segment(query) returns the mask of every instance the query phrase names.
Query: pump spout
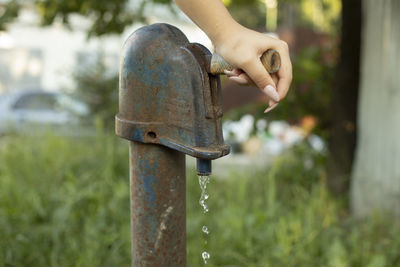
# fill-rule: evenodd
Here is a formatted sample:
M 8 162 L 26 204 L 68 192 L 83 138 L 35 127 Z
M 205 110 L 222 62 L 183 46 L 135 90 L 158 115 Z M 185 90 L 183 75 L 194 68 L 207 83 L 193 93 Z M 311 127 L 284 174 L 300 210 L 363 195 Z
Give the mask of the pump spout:
M 211 160 L 207 159 L 197 159 L 197 174 L 200 176 L 207 176 L 211 175 L 212 169 L 212 165 Z

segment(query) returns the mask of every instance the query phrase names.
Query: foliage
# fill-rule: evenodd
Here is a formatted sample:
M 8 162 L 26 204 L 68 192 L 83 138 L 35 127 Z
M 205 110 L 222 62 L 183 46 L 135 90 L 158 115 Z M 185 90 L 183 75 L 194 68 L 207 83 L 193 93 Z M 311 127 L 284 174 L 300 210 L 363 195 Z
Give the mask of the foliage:
M 80 15 L 89 19 L 91 23 L 88 30 L 88 36 L 99 36 L 109 34 L 121 34 L 127 26 L 129 26 L 136 22 L 147 23 L 147 19 L 144 13 L 147 7 L 153 4 L 162 4 L 171 7 L 173 0 L 139 0 L 135 1 L 123 0 L 116 0 L 112 1 L 104 0 L 72 0 L 68 1 L 46 0 L 34 0 L 31 6 L 37 10 L 40 17 L 42 26 L 52 25 L 55 21 L 59 21 L 70 28 L 71 15 Z M 238 21 L 251 28 L 259 28 L 264 26 L 265 16 L 265 10 L 263 10 L 261 2 L 254 0 L 232 0 L 225 1 L 233 15 Z M 13 0 L 0 4 L 0 30 L 5 30 L 10 22 L 17 18 L 19 11 L 26 3 L 24 0 Z
M 104 55 L 100 52 L 95 63 L 78 69 L 74 74 L 76 85 L 76 90 L 74 91 L 74 95 L 88 105 L 90 111 L 86 119 L 91 120 L 89 119 L 94 118 L 102 125 L 109 128 L 114 126 L 114 117 L 118 110 L 118 73 L 111 73 L 105 62 Z
M 206 224 L 211 232 L 207 249 L 211 252 L 210 266 L 400 266 L 400 242 L 397 237 L 400 233 L 400 224 L 379 216 L 366 221 L 356 221 L 349 219 L 341 200 L 335 200 L 325 191 L 323 157 L 313 152 L 305 145 L 300 145 L 289 153 L 279 158 L 269 169 L 250 172 L 245 176 L 232 173 L 229 179 L 212 178 L 209 186 L 210 198 L 208 202 L 211 212 L 205 217 L 198 203 L 200 193 L 197 177 L 193 171 L 189 171 L 187 181 L 187 216 L 188 266 L 202 266 L 200 255 L 204 241 L 200 226 Z M 129 188 L 127 143 L 115 137 L 101 134 L 87 139 L 68 139 L 56 137 L 35 138 L 26 136 L 1 140 L 0 156 L 0 266 L 130 266 Z
M 3 140 L 0 155 L 0 266 L 121 266 L 129 261 L 129 200 L 126 160 L 128 156 L 126 147 L 116 146 L 116 138 L 104 138 L 100 136 L 94 139 L 74 139 L 21 137 L 7 141 Z
M 241 24 L 249 28 L 261 30 L 265 29 L 265 21 L 266 11 L 264 5 L 262 1 L 254 0 L 223 0 L 223 2 L 228 9 L 231 14 L 233 18 Z
M 91 24 L 88 30 L 88 36 L 98 36 L 108 34 L 121 34 L 127 26 L 131 25 L 135 22 L 147 23 L 145 13 L 146 7 L 156 4 L 163 4 L 169 7 L 172 7 L 172 0 L 138 0 L 134 1 L 124 0 L 116 0 L 112 1 L 104 0 L 71 0 L 67 1 L 49 0 L 34 0 L 29 6 L 35 8 L 38 12 L 43 26 L 52 25 L 55 21 L 59 21 L 67 26 L 71 26 L 70 19 L 72 15 L 80 15 L 89 19 Z M 339 0 L 324 0 L 320 1 L 310 0 L 279 0 L 279 18 L 280 24 L 286 24 L 286 21 L 292 21 L 293 25 L 310 25 L 317 29 L 325 32 L 334 30 L 338 20 L 341 6 Z M 223 0 L 224 4 L 228 7 L 234 18 L 247 27 L 258 29 L 263 29 L 265 26 L 265 19 L 266 13 L 264 1 L 256 0 Z M 25 5 L 28 5 L 26 1 L 22 0 L 12 0 L 1 3 L 0 10 L 0 30 L 6 29 L 7 25 L 17 17 L 19 9 Z
M 1 4 L 0 2 L 0 31 L 3 30 L 5 30 L 7 25 L 11 22 L 18 16 L 19 12 L 20 6 L 17 0 L 13 0 L 5 4 Z
M 334 25 L 338 25 L 338 21 L 340 17 L 341 7 L 341 0 L 317 0 L 319 1 L 311 0 L 301 0 L 300 3 L 302 18 L 305 23 L 313 25 L 315 29 L 325 32 L 330 32 L 338 30 Z
M 61 21 L 65 26 L 70 26 L 70 19 L 72 15 L 81 15 L 87 18 L 91 21 L 91 25 L 88 30 L 88 36 L 98 36 L 106 34 L 121 34 L 127 26 L 131 25 L 135 22 L 146 22 L 144 11 L 147 5 L 152 3 L 165 4 L 170 4 L 172 0 L 140 0 L 136 1 L 122 0 L 115 0 L 111 1 L 107 0 L 71 0 L 67 1 L 49 0 L 34 0 L 31 4 L 38 12 L 43 26 L 51 25 L 56 21 Z M 6 22 L 8 23 L 18 15 L 17 11 L 27 3 L 23 0 L 13 0 L 5 3 L 3 6 L 6 11 L 13 7 L 14 13 Z M 7 24 L 3 22 L 3 16 L 0 17 L 0 27 L 6 28 Z
M 259 1 L 231 1 L 227 7 L 233 18 L 241 24 L 249 28 L 255 29 L 263 31 L 265 28 L 265 21 L 266 11 L 264 5 Z
M 146 1 L 142 1 L 137 9 L 133 10 L 129 5 L 129 0 L 115 0 L 111 1 L 107 0 L 87 0 L 83 1 L 79 0 L 60 1 L 54 0 L 38 0 L 36 2 L 37 8 L 42 19 L 42 25 L 51 25 L 59 16 L 64 24 L 69 25 L 70 23 L 70 14 L 78 14 L 91 19 L 92 23 L 89 31 L 89 35 L 100 35 L 114 33 L 121 34 L 125 28 L 125 27 L 137 21 L 144 22 L 143 12 Z
M 306 27 L 315 29 L 316 31 L 328 33 L 337 33 L 339 23 L 341 7 L 341 0 L 280 0 L 277 1 L 278 25 L 280 26 L 293 28 L 300 27 Z M 223 0 L 233 17 L 240 23 L 247 27 L 259 30 L 265 30 L 267 16 L 266 11 L 266 6 L 267 2 L 273 3 L 276 0 L 263 1 L 265 0 Z

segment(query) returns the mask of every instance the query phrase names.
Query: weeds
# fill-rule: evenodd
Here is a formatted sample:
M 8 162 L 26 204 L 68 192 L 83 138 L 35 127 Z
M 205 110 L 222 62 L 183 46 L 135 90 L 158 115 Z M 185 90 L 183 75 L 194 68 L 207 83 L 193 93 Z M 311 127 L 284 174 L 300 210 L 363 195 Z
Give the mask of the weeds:
M 204 216 L 198 203 L 200 191 L 196 174 L 189 169 L 187 180 L 187 222 L 188 266 L 202 266 L 201 249 L 204 241 L 200 227 L 206 223 L 211 233 L 208 246 L 211 256 L 208 266 L 400 266 L 400 240 L 395 237 L 400 235 L 400 224 L 378 216 L 360 223 L 349 218 L 340 198 L 332 198 L 325 189 L 324 158 L 302 145 L 275 161 L 271 167 L 252 176 L 234 175 L 228 179 L 212 178 L 209 187 L 210 197 L 209 201 L 210 213 Z M 97 137 L 84 139 L 71 139 L 48 136 L 44 138 L 25 137 L 9 138 L 0 147 L 0 266 L 130 266 L 129 192 L 127 143 L 115 137 L 101 134 Z

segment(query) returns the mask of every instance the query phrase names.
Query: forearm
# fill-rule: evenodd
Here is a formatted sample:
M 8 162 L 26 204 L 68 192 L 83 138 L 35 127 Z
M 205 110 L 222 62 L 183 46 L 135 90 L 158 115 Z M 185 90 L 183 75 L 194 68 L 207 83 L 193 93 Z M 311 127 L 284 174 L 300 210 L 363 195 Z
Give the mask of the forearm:
M 237 27 L 241 27 L 231 16 L 230 14 L 223 4 L 221 0 L 174 0 L 181 10 L 195 23 L 207 34 L 213 43 L 219 43 L 225 40 L 230 31 Z

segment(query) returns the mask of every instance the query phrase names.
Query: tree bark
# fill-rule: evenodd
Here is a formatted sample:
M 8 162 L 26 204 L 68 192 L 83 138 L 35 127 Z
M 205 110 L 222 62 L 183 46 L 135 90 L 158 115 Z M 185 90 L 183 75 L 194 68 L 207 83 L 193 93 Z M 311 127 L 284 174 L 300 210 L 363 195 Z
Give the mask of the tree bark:
M 342 0 L 342 17 L 340 55 L 339 62 L 336 71 L 334 88 L 331 109 L 332 118 L 329 141 L 329 153 L 327 162 L 328 174 L 328 187 L 335 193 L 348 193 L 349 189 L 349 183 L 356 142 L 356 119 L 359 82 L 361 31 L 361 0 Z
M 396 215 L 400 215 L 400 0 L 363 0 L 363 7 L 364 17 L 362 47 L 362 61 L 359 106 L 358 126 L 359 130 L 355 161 L 352 178 L 351 199 L 352 211 L 357 216 L 363 216 L 371 214 L 374 210 L 387 211 Z

